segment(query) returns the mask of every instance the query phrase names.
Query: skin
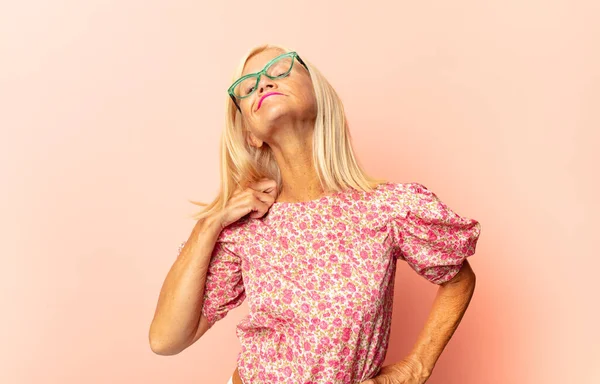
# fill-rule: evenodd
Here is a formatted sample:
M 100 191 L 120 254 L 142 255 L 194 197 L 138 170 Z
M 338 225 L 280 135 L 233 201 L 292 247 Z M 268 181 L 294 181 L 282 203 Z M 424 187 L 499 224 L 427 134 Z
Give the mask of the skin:
M 243 122 L 249 132 L 247 144 L 259 148 L 263 145 L 268 145 L 272 150 L 282 174 L 282 186 L 276 202 L 295 202 L 313 200 L 325 194 L 319 183 L 316 170 L 312 163 L 312 139 L 317 111 L 316 100 L 310 76 L 306 68 L 295 59 L 292 70 L 287 77 L 274 80 L 262 75 L 255 92 L 249 97 L 239 100 Z M 245 64 L 242 76 L 262 70 L 268 61 L 285 52 L 275 49 L 270 49 L 252 56 Z M 279 92 L 284 94 L 270 96 L 264 99 L 258 110 L 259 101 L 263 95 L 270 92 Z
M 476 280 L 475 275 L 468 261 L 464 260 L 461 270 L 449 281 L 440 285 L 427 320 L 411 352 L 401 361 L 382 367 L 377 376 L 371 379 L 362 382 L 361 384 L 422 384 L 427 382 L 439 357 L 460 323 L 472 297 L 475 288 Z
M 289 76 L 275 80 L 262 76 L 256 90 L 250 97 L 239 100 L 243 121 L 249 132 L 248 144 L 259 148 L 263 145 L 270 145 L 282 174 L 282 188 L 276 202 L 293 202 L 313 200 L 324 195 L 312 163 L 312 139 L 317 109 L 312 82 L 306 68 L 296 61 Z M 453 279 L 439 286 L 438 291 L 427 320 L 411 352 L 401 361 L 382 367 L 377 376 L 363 382 L 360 384 L 423 384 L 428 380 L 439 357 L 457 328 L 469 304 L 475 288 L 475 275 L 466 259 L 461 269 Z M 261 71 L 265 64 L 283 52 L 272 48 L 250 58 L 246 63 L 242 75 Z M 280 92 L 284 94 L 266 97 L 258 109 L 260 97 L 269 92 Z M 236 367 L 232 380 L 234 384 L 242 384 Z

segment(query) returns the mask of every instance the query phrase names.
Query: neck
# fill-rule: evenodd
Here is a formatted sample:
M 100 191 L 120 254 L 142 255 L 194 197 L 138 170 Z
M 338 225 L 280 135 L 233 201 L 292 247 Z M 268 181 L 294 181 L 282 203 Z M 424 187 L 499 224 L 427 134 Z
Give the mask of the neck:
M 312 163 L 312 153 L 311 149 L 305 149 L 282 157 L 282 161 L 278 161 L 282 177 L 282 184 L 277 201 L 280 202 L 299 202 L 313 200 L 317 199 L 326 193 L 322 188 L 318 178 L 316 170 Z M 293 159 L 293 161 L 285 161 L 285 159 Z
M 273 141 L 269 144 L 271 147 L 281 173 L 282 183 L 276 202 L 300 202 L 314 200 L 324 195 L 325 191 L 321 187 L 312 159 L 313 131 L 314 127 L 310 124 L 304 124 L 302 121 L 279 130 Z
M 293 179 L 290 183 L 283 182 L 282 188 L 276 200 L 278 202 L 301 202 L 315 200 L 321 197 L 325 194 L 317 179 L 306 179 L 305 181 L 297 179 Z

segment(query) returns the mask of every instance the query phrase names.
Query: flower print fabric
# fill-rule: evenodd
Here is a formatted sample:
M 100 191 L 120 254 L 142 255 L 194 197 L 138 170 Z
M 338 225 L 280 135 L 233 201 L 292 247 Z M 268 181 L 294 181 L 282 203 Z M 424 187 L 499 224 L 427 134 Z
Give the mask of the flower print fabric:
M 220 236 L 213 249 L 210 263 L 207 271 L 203 309 L 203 313 L 207 318 L 210 328 L 217 321 L 221 319 L 232 309 L 240 305 L 244 300 L 246 295 L 242 273 L 242 265 L 240 257 L 229 249 L 231 245 L 225 240 L 225 236 Z M 185 241 L 180 244 L 178 255 L 186 242 Z M 228 231 L 223 231 L 220 235 L 227 235 Z
M 432 192 L 422 185 L 417 183 L 412 183 L 405 186 L 405 192 L 398 195 L 391 196 L 389 200 L 395 208 L 394 217 L 391 222 L 393 241 L 397 248 L 395 256 L 407 262 L 418 274 L 436 284 L 442 284 L 452 279 L 459 271 L 465 258 L 474 254 L 481 229 L 479 221 L 460 216 L 454 212 Z
M 251 219 L 246 216 L 222 230 L 213 250 L 207 273 L 203 311 L 211 326 L 244 301 L 248 299 L 249 313 L 235 328 L 241 347 L 237 360 L 238 371 L 244 384 L 267 383 L 294 383 L 355 384 L 376 376 L 385 359 L 390 333 L 396 265 L 397 260 L 404 260 L 419 274 L 432 283 L 441 284 L 452 279 L 460 269 L 465 258 L 474 254 L 481 226 L 476 220 L 459 216 L 421 184 L 386 182 L 369 192 L 348 189 L 307 202 L 275 202 L 263 218 Z

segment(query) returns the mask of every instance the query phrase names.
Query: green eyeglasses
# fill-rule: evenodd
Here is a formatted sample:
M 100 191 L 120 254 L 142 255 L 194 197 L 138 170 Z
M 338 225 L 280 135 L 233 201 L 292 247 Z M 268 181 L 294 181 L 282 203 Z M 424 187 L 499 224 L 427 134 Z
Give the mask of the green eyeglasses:
M 236 81 L 229 87 L 228 92 L 237 108 L 241 111 L 240 107 L 237 102 L 237 99 L 243 99 L 248 97 L 254 93 L 257 88 L 260 78 L 263 74 L 271 79 L 278 79 L 288 76 L 293 66 L 295 57 L 308 71 L 307 66 L 296 52 L 287 52 L 276 57 L 267 63 L 263 69 L 259 72 L 245 75 Z

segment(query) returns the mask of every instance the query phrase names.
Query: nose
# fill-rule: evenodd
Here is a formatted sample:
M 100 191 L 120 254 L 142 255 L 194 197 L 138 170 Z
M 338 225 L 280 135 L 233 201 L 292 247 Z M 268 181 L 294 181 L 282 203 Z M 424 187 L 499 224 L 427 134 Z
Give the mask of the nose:
M 264 93 L 272 91 L 276 86 L 275 82 L 271 79 L 266 76 L 262 75 L 259 81 L 259 83 L 257 89 L 258 96 L 261 97 Z

